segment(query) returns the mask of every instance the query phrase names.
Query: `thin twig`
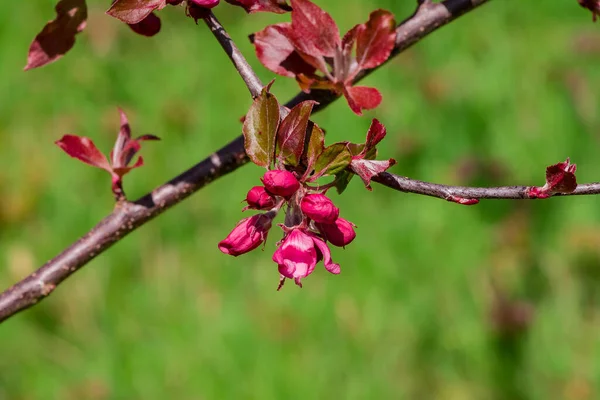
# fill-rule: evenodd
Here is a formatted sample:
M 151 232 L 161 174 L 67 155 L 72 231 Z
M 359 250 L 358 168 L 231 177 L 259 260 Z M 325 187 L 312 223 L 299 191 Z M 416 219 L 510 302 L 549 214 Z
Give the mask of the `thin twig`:
M 461 200 L 500 199 L 533 199 L 537 197 L 530 197 L 529 192 L 532 186 L 477 187 L 454 186 L 425 182 L 404 177 L 385 172 L 383 172 L 372 178 L 372 180 L 390 188 L 403 192 L 429 196 L 438 198 L 454 202 Z M 600 194 L 600 182 L 596 182 L 578 185 L 575 191 L 571 193 L 557 193 L 553 196 L 584 195 L 593 195 Z
M 125 202 L 117 205 L 113 212 L 99 223 L 88 233 L 34 272 L 0 294 L 0 322 L 33 305 L 47 297 L 60 283 L 108 248 L 131 232 L 208 184 L 245 164 L 248 160 L 244 152 L 243 137 L 239 136 L 226 146 L 170 181 L 135 202 Z M 394 54 L 397 54 L 440 27 L 489 0 L 447 0 L 441 3 L 421 4 L 414 15 L 399 25 L 398 29 L 399 37 Z M 211 30 L 224 48 L 245 81 L 251 94 L 255 97 L 260 91 L 261 83 L 223 28 L 213 16 L 205 19 Z M 317 100 L 321 103 L 313 112 L 323 109 L 338 98 L 329 92 L 313 90 L 310 94 L 302 93 L 287 103 L 286 107 L 290 108 L 302 101 L 309 99 Z

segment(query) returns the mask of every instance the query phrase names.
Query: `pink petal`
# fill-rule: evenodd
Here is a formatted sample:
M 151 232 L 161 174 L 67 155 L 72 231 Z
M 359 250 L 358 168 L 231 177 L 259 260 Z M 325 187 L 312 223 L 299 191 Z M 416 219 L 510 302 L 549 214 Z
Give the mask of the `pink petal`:
M 315 244 L 318 250 L 318 258 L 322 258 L 325 267 L 330 273 L 335 274 L 339 274 L 341 271 L 340 265 L 332 261 L 331 256 L 330 250 L 326 243 L 322 240 L 316 236 L 312 236 L 314 244 Z
M 295 279 L 298 285 L 300 279 L 305 277 L 312 273 L 317 261 L 317 256 L 314 244 L 313 239 L 300 229 L 294 229 L 289 233 L 280 246 L 275 252 L 272 259 L 278 264 L 279 272 L 284 276 L 291 279 Z

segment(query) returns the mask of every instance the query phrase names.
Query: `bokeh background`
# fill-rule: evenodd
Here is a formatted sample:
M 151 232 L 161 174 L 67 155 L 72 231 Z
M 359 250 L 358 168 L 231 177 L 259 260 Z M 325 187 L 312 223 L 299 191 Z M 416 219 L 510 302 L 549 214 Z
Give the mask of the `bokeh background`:
M 331 276 L 320 266 L 300 290 L 290 283 L 276 293 L 278 275 L 271 256 L 277 236 L 272 236 L 265 249 L 237 258 L 222 255 L 216 246 L 242 216 L 240 203 L 248 188 L 260 182 L 261 168 L 249 165 L 217 181 L 118 243 L 60 286 L 51 297 L 0 326 L 0 399 L 555 399 L 597 399 L 600 395 L 600 205 L 598 197 L 557 198 L 544 201 L 484 201 L 472 208 L 434 199 L 395 192 L 377 185 L 370 193 L 355 179 L 343 196 L 333 195 L 344 217 L 358 224 L 358 239 L 344 250 L 334 249 L 333 258 L 342 265 L 342 275 Z M 135 134 L 155 133 L 164 140 L 143 147 L 146 166 L 126 176 L 127 195 L 135 199 L 197 162 L 241 133 L 239 120 L 252 102 L 244 86 L 207 29 L 185 18 L 182 7 L 162 10 L 163 30 L 155 39 L 142 38 L 103 13 L 108 4 L 92 1 L 88 28 L 65 59 L 39 70 L 22 72 L 31 39 L 54 14 L 52 0 L 7 3 L 0 15 L 0 283 L 3 289 L 28 274 L 92 227 L 114 206 L 107 173 L 70 159 L 52 143 L 67 132 L 88 136 L 108 152 L 118 130 L 118 105 L 127 111 Z M 600 126 L 598 89 L 600 85 L 600 29 L 575 1 L 494 1 L 433 34 L 365 80 L 383 92 L 384 104 L 360 119 L 341 100 L 313 118 L 327 130 L 327 141 L 362 140 L 374 116 L 387 126 L 389 135 L 380 147 L 380 155 L 398 160 L 392 172 L 424 180 L 453 184 L 480 185 L 543 184 L 545 167 L 570 157 L 578 166 L 579 182 L 600 181 Z M 257 62 L 246 35 L 290 16 L 247 15 L 226 3 L 215 10 L 265 83 L 274 77 Z M 414 1 L 319 0 L 345 31 L 379 7 L 395 11 L 399 21 L 412 13 Z M 272 91 L 284 102 L 299 90 L 294 81 L 279 76 Z

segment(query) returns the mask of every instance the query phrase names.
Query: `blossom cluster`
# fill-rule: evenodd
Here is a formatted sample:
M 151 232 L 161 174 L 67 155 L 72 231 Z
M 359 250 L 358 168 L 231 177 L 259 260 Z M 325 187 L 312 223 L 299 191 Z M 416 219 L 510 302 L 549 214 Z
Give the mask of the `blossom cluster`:
M 277 263 L 280 276 L 279 289 L 286 279 L 293 279 L 298 286 L 302 286 L 301 280 L 313 272 L 317 263 L 322 261 L 326 269 L 333 274 L 340 274 L 340 266 L 333 262 L 328 244 L 343 247 L 352 242 L 356 236 L 353 224 L 339 216 L 339 210 L 325 194 L 325 190 L 309 186 L 302 177 L 298 178 L 294 173 L 286 170 L 268 170 L 262 178 L 263 186 L 256 186 L 250 189 L 246 197 L 247 206 L 243 209 L 261 210 L 265 212 L 241 220 L 226 238 L 219 243 L 219 248 L 223 253 L 236 256 L 246 253 L 257 248 L 266 241 L 274 219 L 285 206 L 285 224 L 279 224 L 283 231 L 283 237 L 273 255 L 273 261 Z

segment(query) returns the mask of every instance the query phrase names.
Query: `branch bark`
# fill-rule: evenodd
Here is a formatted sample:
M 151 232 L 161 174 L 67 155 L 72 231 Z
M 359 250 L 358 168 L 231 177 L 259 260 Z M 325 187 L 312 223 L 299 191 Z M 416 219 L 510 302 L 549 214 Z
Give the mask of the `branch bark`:
M 466 200 L 495 199 L 534 199 L 537 197 L 530 197 L 529 192 L 532 186 L 477 187 L 453 186 L 426 182 L 412 179 L 385 172 L 383 172 L 372 178 L 372 180 L 390 188 L 403 192 L 429 196 L 459 203 Z M 587 195 L 593 195 L 600 194 L 600 182 L 596 182 L 578 185 L 574 192 L 570 193 L 557 193 L 552 196 Z M 471 205 L 478 203 L 476 202 L 464 202 L 463 204 Z
M 115 243 L 142 225 L 183 200 L 209 183 L 247 163 L 248 159 L 244 152 L 243 137 L 239 136 L 227 145 L 175 178 L 134 202 L 118 203 L 113 212 L 102 220 L 89 232 L 34 272 L 0 294 L 0 322 L 37 303 L 52 293 L 59 284 Z M 395 56 L 437 29 L 490 0 L 447 0 L 437 4 L 427 0 L 420 3 L 415 13 L 397 26 L 398 38 L 393 54 Z M 204 19 L 242 77 L 253 97 L 260 93 L 262 84 L 231 39 L 210 12 Z M 314 90 L 309 94 L 301 93 L 287 103 L 286 107 L 291 108 L 302 101 L 310 99 L 320 102 L 313 112 L 323 109 L 338 98 L 329 92 Z M 365 73 L 357 77 L 358 81 L 369 73 Z

